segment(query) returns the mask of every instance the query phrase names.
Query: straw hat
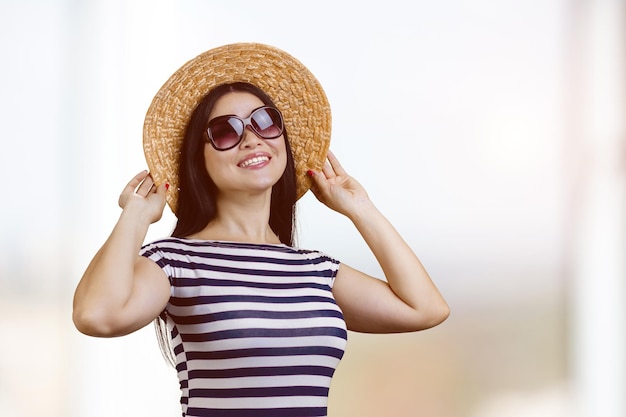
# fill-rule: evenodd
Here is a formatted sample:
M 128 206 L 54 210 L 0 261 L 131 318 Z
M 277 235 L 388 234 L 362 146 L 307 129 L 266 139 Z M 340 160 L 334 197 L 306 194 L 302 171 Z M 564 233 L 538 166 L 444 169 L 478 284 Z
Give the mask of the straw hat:
M 152 176 L 157 184 L 168 181 L 171 186 L 166 199 L 173 212 L 176 213 L 178 194 L 178 174 L 179 154 L 187 124 L 195 108 L 211 89 L 221 84 L 235 82 L 246 82 L 256 85 L 269 95 L 283 114 L 284 120 L 295 162 L 298 200 L 310 188 L 311 182 L 305 172 L 309 169 L 321 170 L 329 148 L 331 129 L 331 112 L 327 98 L 319 82 L 303 64 L 282 50 L 267 45 L 252 43 L 239 43 L 222 46 L 205 52 L 188 62 L 175 72 L 156 94 L 147 112 L 144 123 L 143 138 L 144 153 Z

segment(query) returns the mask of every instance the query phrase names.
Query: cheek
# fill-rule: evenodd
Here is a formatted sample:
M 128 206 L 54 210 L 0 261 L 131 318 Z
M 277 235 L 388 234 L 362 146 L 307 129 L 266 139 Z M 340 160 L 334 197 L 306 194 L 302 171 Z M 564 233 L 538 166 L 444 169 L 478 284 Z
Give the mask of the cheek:
M 284 139 L 281 138 L 281 140 L 278 151 L 278 155 L 280 155 L 281 161 L 281 171 L 282 173 L 286 169 L 288 157 L 287 159 L 287 147 L 285 143 Z
M 210 178 L 214 179 L 217 172 L 215 172 L 215 167 L 218 166 L 215 154 L 207 145 L 204 150 L 204 165 L 207 172 Z

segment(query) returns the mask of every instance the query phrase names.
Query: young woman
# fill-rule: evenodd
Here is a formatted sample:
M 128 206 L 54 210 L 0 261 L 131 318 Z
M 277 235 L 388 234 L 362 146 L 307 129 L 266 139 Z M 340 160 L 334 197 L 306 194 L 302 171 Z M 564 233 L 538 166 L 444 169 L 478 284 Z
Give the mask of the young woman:
M 448 317 L 449 308 L 412 250 L 371 201 L 363 187 L 346 173 L 335 156 L 327 150 L 330 129 L 314 127 L 321 120 L 330 120 L 322 89 L 303 92 L 284 86 L 284 80 L 293 80 L 293 73 L 306 74 L 306 85 L 318 83 L 303 66 L 281 50 L 258 44 L 236 44 L 209 51 L 178 71 L 163 89 L 178 92 L 187 84 L 181 80 L 200 73 L 204 82 L 188 106 L 192 111 L 180 110 L 179 99 L 159 93 L 176 111 L 167 116 L 154 102 L 147 118 L 148 133 L 153 119 L 160 125 L 179 118 L 181 140 L 170 146 L 172 130 L 149 136 L 146 153 L 152 171 L 139 173 L 125 187 L 118 201 L 123 210 L 110 236 L 87 268 L 75 292 L 73 321 L 80 331 L 91 336 L 110 337 L 128 334 L 155 320 L 160 324 L 163 349 L 178 369 L 183 416 L 326 416 L 330 381 L 344 350 L 348 329 L 365 333 L 411 332 L 435 326 Z M 309 186 L 320 202 L 351 219 L 385 273 L 385 281 L 367 275 L 320 252 L 296 248 L 293 243 L 295 203 Z M 179 218 L 172 236 L 143 246 L 149 225 L 161 218 L 167 200 Z M 233 73 L 223 80 L 196 69 L 206 64 L 216 73 Z M 154 157 L 176 160 L 175 169 L 159 167 Z M 269 62 L 278 69 L 273 76 L 258 67 Z M 270 78 L 274 78 L 265 91 L 257 86 Z M 250 64 L 233 63 L 233 54 Z M 227 65 L 230 71 L 214 71 Z

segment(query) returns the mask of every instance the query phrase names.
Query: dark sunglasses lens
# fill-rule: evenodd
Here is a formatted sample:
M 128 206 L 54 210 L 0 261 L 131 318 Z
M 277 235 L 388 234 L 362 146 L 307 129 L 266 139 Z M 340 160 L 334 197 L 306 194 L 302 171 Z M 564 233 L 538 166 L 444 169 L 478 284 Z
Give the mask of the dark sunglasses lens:
M 262 108 L 255 111 L 251 116 L 250 123 L 258 134 L 262 137 L 268 139 L 276 138 L 282 134 L 283 130 L 283 125 L 282 118 L 278 110 L 273 108 Z
M 217 149 L 228 149 L 233 147 L 240 141 L 243 131 L 243 123 L 239 119 L 232 117 L 221 117 L 212 120 L 209 124 L 208 130 L 209 136 L 212 139 L 213 143 Z

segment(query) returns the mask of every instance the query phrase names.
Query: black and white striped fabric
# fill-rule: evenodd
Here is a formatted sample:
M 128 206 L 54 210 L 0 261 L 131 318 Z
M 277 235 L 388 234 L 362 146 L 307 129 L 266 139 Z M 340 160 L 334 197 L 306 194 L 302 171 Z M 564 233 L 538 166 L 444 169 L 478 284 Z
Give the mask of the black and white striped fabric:
M 347 338 L 346 326 L 340 309 L 335 302 L 331 290 L 340 263 L 319 252 L 295 249 L 285 245 L 266 245 L 167 238 L 145 246 L 140 253 L 158 264 L 170 279 L 171 297 L 165 312 L 173 343 L 181 389 L 181 403 L 184 417 L 319 417 L 327 415 L 328 394 L 331 378 L 344 352 Z

